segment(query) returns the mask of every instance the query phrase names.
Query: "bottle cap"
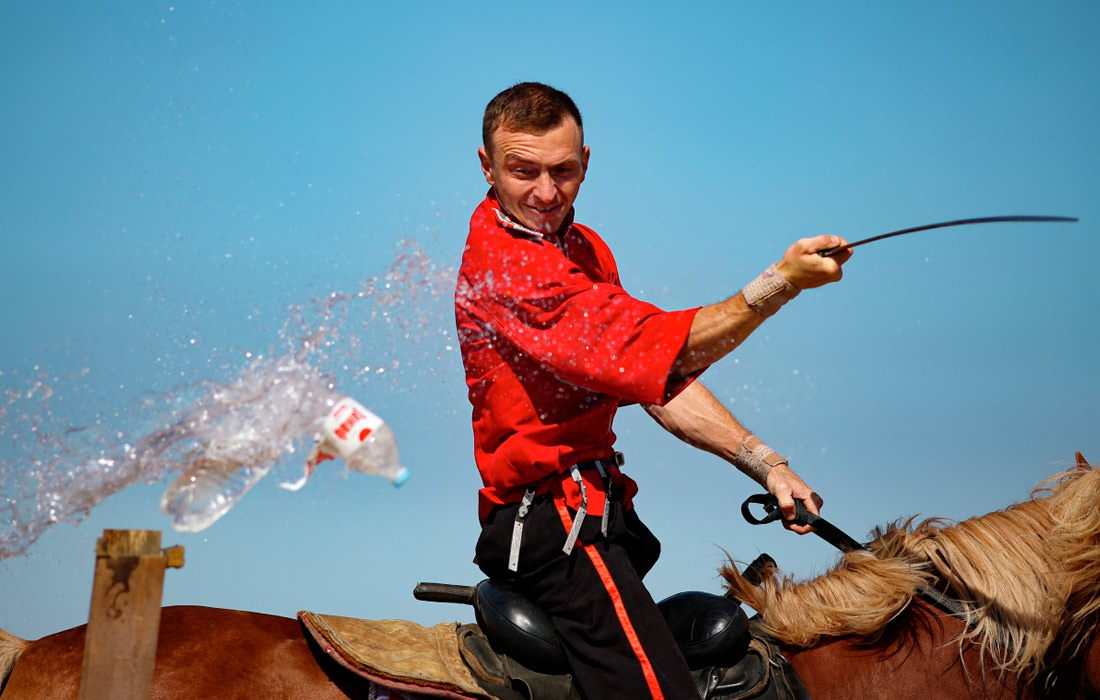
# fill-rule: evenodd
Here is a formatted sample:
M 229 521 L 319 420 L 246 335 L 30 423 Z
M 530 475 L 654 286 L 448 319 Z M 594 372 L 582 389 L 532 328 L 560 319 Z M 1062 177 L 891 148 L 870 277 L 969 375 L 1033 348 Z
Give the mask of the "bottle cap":
M 408 468 L 402 466 L 393 478 L 392 482 L 395 487 L 399 487 L 407 481 L 410 474 Z

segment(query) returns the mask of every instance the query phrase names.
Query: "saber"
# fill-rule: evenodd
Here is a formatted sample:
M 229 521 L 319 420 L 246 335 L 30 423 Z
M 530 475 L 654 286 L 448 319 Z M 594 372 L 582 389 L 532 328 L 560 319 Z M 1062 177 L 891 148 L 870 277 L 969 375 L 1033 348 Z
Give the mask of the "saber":
M 823 257 L 830 257 L 855 247 L 876 241 L 920 231 L 948 227 L 975 224 L 1005 222 L 1078 222 L 1076 217 L 1016 215 L 1006 216 L 982 217 L 949 221 L 909 228 L 875 236 L 844 245 L 819 251 L 818 254 Z

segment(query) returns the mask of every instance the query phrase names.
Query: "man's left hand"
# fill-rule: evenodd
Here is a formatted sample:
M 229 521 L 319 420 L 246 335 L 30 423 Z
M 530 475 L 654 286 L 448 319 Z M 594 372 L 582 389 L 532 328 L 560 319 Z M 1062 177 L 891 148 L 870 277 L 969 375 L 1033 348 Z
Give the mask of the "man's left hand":
M 820 513 L 820 508 L 823 504 L 823 499 L 807 485 L 786 465 L 780 464 L 769 471 L 766 478 L 768 492 L 777 498 L 778 504 L 783 516 L 783 526 L 787 529 L 801 535 L 815 531 L 811 526 L 794 524 L 790 521 L 796 516 L 795 500 L 801 500 L 808 511 L 816 515 Z

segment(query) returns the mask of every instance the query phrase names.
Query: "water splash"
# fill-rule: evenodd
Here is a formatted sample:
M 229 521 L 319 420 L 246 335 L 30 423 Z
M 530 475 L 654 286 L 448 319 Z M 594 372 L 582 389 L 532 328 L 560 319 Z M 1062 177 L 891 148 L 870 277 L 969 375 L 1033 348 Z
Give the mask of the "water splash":
M 77 426 L 66 402 L 67 393 L 79 393 L 88 368 L 75 375 L 53 375 L 39 366 L 24 387 L 5 387 L 0 408 L 0 559 L 19 554 L 57 522 L 77 522 L 105 498 L 139 482 L 156 482 L 187 468 L 211 445 L 232 445 L 234 460 L 265 471 L 288 455 L 300 455 L 303 443 L 310 442 L 338 382 L 350 394 L 367 381 L 400 383 L 407 389 L 416 385 L 418 373 L 438 373 L 455 344 L 448 317 L 455 273 L 451 267 L 436 265 L 415 242 L 403 241 L 387 273 L 367 279 L 353 293 L 332 292 L 306 305 L 291 308 L 280 330 L 278 350 L 255 356 L 228 381 L 188 384 L 137 402 L 135 412 L 112 411 L 96 414 L 86 425 Z M 155 427 L 146 430 L 132 425 L 138 422 Z M 0 376 L 10 382 L 18 372 Z M 363 357 L 384 358 L 366 364 Z

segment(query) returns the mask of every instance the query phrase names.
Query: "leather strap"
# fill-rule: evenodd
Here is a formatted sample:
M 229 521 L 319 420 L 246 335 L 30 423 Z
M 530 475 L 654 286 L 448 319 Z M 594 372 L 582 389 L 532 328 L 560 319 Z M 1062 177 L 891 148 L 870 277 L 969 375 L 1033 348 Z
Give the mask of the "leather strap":
M 817 535 L 843 552 L 858 550 L 866 550 L 865 546 L 852 538 L 825 519 L 808 511 L 802 501 L 795 499 L 796 515 L 792 522 L 796 524 L 813 526 Z M 759 525 L 782 520 L 782 515 L 776 496 L 769 494 L 757 494 L 747 498 L 741 507 L 742 515 L 750 524 Z M 749 504 L 759 504 L 763 506 L 766 514 L 763 518 L 756 518 L 750 511 Z
M 796 524 L 813 526 L 817 535 L 843 552 L 860 550 L 870 551 L 865 545 L 858 542 L 824 518 L 809 512 L 801 501 L 795 500 L 796 514 L 792 522 Z M 782 513 L 779 508 L 777 498 L 770 494 L 757 494 L 747 498 L 741 507 L 742 516 L 751 524 L 758 525 L 782 520 Z M 951 615 L 968 621 L 967 611 L 964 606 L 958 601 L 933 588 L 921 587 L 917 592 L 929 602 Z M 763 506 L 766 513 L 763 518 L 756 518 L 750 511 L 749 504 L 758 504 Z

